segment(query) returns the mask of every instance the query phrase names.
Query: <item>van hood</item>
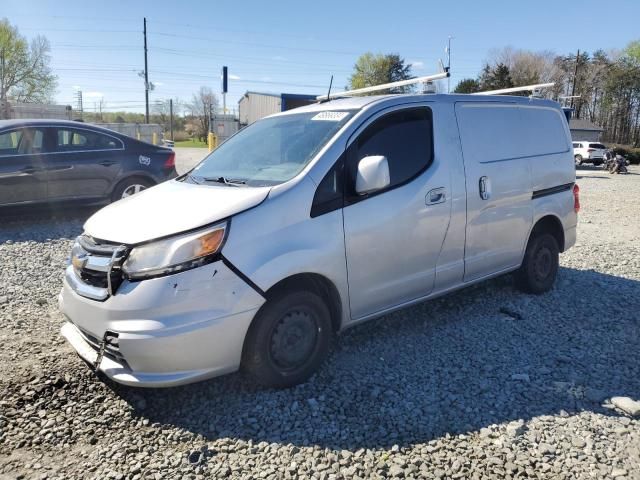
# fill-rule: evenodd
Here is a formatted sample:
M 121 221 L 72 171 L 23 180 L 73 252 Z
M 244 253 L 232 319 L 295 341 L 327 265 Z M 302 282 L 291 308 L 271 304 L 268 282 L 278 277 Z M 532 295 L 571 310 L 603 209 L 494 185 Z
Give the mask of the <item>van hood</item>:
M 260 204 L 268 195 L 271 187 L 262 187 L 256 188 L 219 185 L 198 185 L 172 180 L 158 185 L 104 207 L 89 218 L 84 225 L 85 233 L 98 239 L 125 244 L 134 244 L 178 233 L 209 224 L 231 216 Z

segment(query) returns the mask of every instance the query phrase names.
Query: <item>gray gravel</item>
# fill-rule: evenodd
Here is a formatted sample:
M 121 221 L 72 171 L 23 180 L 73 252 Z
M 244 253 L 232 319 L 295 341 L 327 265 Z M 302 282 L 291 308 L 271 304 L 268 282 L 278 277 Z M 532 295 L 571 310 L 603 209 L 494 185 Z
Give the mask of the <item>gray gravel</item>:
M 328 364 L 307 383 L 290 390 L 274 391 L 254 387 L 239 373 L 190 386 L 165 390 L 142 390 L 123 387 L 95 377 L 57 333 L 63 321 L 56 305 L 65 259 L 88 211 L 1 220 L 0 238 L 0 478 L 225 478 L 459 478 L 640 479 L 640 417 L 633 417 L 640 393 L 640 218 L 635 211 L 640 197 L 640 169 L 632 166 L 633 175 L 615 176 L 584 168 L 578 171 L 583 206 L 577 246 L 563 255 L 557 288 L 541 297 L 516 293 L 507 276 L 351 329 L 339 337 Z

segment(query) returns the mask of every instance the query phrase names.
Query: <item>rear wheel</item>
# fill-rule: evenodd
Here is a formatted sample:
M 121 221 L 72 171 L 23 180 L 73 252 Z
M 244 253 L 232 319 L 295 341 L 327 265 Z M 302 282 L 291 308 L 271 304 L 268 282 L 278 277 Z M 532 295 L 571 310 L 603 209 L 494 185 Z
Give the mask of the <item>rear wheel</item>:
M 122 199 L 135 194 L 154 185 L 152 182 L 146 179 L 139 177 L 132 177 L 123 180 L 117 185 L 112 194 L 112 202 Z
M 243 368 L 259 383 L 265 386 L 279 388 L 294 386 L 307 380 L 319 367 L 327 356 L 332 334 L 330 312 L 322 298 L 314 293 L 305 291 L 282 294 L 270 300 L 260 309 L 248 332 L 243 353 Z
M 552 288 L 556 278 L 559 265 L 559 249 L 558 244 L 554 236 L 548 233 L 542 233 L 534 236 L 529 241 L 521 267 L 515 272 L 515 283 L 517 288 L 527 293 L 540 294 L 548 291 Z
M 578 166 L 582 165 L 583 161 L 583 157 L 579 154 L 578 154 L 574 156 L 575 164 L 577 166 Z

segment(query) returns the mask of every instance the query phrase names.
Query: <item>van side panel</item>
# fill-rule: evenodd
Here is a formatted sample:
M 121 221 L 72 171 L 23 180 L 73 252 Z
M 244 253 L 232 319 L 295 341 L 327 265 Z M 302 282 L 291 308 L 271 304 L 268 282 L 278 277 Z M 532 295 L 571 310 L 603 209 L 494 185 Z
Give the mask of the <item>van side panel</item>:
M 466 197 L 465 174 L 462 153 L 453 103 L 434 103 L 432 107 L 434 114 L 434 143 L 435 155 L 448 165 L 450 181 L 450 191 L 447 192 L 451 201 L 451 215 L 448 229 L 437 261 L 434 291 L 442 291 L 458 285 L 462 283 L 464 274 L 464 259 L 466 216 Z
M 533 215 L 531 199 L 531 175 L 525 147 L 531 143 L 527 139 L 527 132 L 516 103 L 488 101 L 484 102 L 457 102 L 455 107 L 465 165 L 467 198 L 467 219 L 465 253 L 465 282 L 508 269 L 515 268 L 520 264 L 522 249 L 529 233 Z

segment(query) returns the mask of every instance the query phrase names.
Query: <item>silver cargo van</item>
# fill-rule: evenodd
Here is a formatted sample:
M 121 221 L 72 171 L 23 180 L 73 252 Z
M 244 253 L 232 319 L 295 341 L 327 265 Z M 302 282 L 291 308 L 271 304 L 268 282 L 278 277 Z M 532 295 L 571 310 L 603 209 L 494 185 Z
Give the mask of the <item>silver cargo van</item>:
M 304 381 L 323 363 L 334 334 L 353 325 L 507 272 L 513 272 L 518 288 L 537 295 L 552 288 L 558 269 L 558 255 L 575 244 L 579 204 L 572 146 L 565 115 L 555 102 L 519 97 L 451 95 L 388 95 L 337 99 L 270 116 L 240 131 L 186 174 L 103 208 L 89 219 L 74 246 L 58 304 L 68 319 L 61 332 L 80 355 L 119 383 L 149 387 L 178 385 L 242 369 L 267 386 L 285 387 Z

